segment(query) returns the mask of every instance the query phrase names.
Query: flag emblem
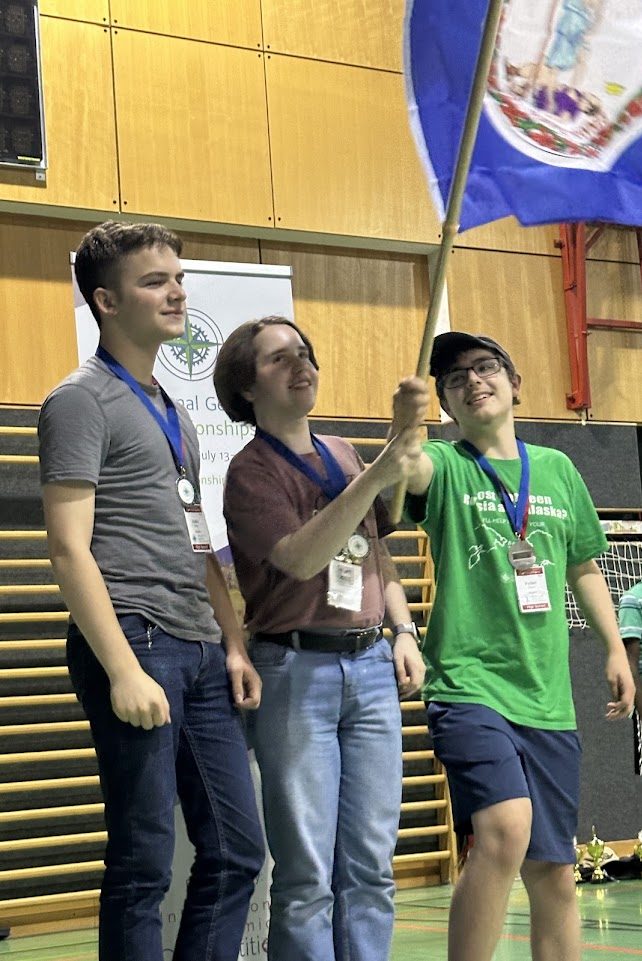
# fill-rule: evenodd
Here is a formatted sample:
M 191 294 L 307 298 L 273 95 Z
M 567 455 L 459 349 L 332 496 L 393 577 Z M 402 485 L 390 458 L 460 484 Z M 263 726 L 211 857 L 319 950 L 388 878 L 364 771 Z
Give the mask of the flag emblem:
M 483 104 L 458 220 L 462 231 L 512 214 L 525 225 L 573 221 L 602 221 L 636 226 L 642 224 L 642 0 L 502 0 L 500 11 L 497 0 L 407 0 L 405 28 L 405 73 L 410 121 L 440 220 L 444 220 L 465 125 L 485 23 L 499 21 L 487 80 L 482 79 Z
M 486 114 L 497 131 L 517 150 L 537 160 L 554 165 L 608 171 L 626 148 L 642 134 L 642 8 L 640 4 L 621 0 L 551 0 L 534 4 L 529 0 L 512 0 L 504 5 L 485 103 Z

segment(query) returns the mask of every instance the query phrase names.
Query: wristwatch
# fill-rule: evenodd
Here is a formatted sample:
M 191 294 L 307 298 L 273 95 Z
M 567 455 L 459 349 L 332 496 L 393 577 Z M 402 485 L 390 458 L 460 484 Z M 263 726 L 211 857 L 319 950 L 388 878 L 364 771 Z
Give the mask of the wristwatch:
M 413 622 L 408 623 L 402 623 L 393 626 L 393 637 L 395 638 L 400 634 L 408 633 L 412 635 L 417 643 L 419 643 L 419 637 L 416 624 Z

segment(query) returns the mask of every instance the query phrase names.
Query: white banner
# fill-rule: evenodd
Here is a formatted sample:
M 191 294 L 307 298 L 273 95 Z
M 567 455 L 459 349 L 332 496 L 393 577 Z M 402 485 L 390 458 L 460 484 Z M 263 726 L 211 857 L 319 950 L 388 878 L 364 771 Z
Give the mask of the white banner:
M 187 293 L 187 321 L 184 335 L 161 346 L 153 374 L 171 397 L 185 406 L 196 426 L 201 450 L 201 489 L 203 506 L 214 546 L 229 584 L 231 561 L 222 509 L 223 482 L 229 461 L 249 440 L 254 431 L 248 425 L 233 423 L 221 409 L 213 387 L 212 374 L 220 346 L 234 329 L 247 320 L 275 314 L 293 319 L 291 267 L 283 266 L 180 260 L 185 272 L 184 287 Z M 194 852 L 188 838 L 181 809 L 176 806 L 176 846 L 171 887 L 162 907 L 164 957 L 172 957 Z M 255 884 L 239 958 L 267 959 L 267 935 L 269 924 L 269 892 L 272 862 L 269 856 Z M 79 364 L 93 355 L 98 344 L 98 327 L 77 285 L 72 268 L 72 277 Z M 251 751 L 250 758 L 259 811 L 262 807 L 258 767 Z

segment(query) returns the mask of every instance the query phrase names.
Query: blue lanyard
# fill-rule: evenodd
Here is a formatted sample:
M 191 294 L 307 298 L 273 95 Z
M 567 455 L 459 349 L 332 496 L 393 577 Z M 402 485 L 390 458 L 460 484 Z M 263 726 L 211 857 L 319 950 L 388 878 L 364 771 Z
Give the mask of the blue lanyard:
M 461 445 L 474 459 L 480 468 L 491 480 L 497 492 L 501 497 L 513 531 L 518 538 L 525 539 L 528 518 L 529 502 L 530 466 L 528 454 L 524 442 L 517 438 L 517 445 L 521 463 L 521 472 L 518 496 L 515 502 L 494 468 L 483 454 L 471 443 L 465 440 L 460 441 Z
M 311 440 L 314 447 L 321 458 L 327 477 L 323 477 L 306 461 L 290 449 L 277 438 L 257 427 L 256 436 L 261 438 L 277 453 L 319 487 L 330 501 L 335 498 L 347 487 L 347 481 L 343 470 L 327 446 L 315 435 L 311 433 Z
M 174 403 L 161 386 L 158 385 L 167 409 L 167 417 L 163 416 L 137 381 L 105 348 L 99 345 L 95 355 L 106 364 L 113 374 L 123 381 L 141 401 L 159 425 L 169 443 L 177 470 L 184 475 L 183 451 L 181 430 L 179 417 Z

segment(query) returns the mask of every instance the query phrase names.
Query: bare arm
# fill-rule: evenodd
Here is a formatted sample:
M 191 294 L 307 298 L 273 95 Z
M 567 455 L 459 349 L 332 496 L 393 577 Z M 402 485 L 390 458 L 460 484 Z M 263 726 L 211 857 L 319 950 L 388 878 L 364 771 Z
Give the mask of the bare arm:
M 345 545 L 350 536 L 361 522 L 378 494 L 385 488 L 403 477 L 411 470 L 413 461 L 421 452 L 415 429 L 404 431 L 388 443 L 377 459 L 352 481 L 342 493 L 296 531 L 284 537 L 276 544 L 268 558 L 271 564 L 290 576 L 299 580 L 308 580 L 326 567 L 332 559 Z
M 607 704 L 607 718 L 627 717 L 633 709 L 635 688 L 625 649 L 620 636 L 614 609 L 608 587 L 595 560 L 590 560 L 582 564 L 570 566 L 567 571 L 567 580 L 589 625 L 601 639 L 606 649 L 606 675 L 613 700 Z
M 223 641 L 227 656 L 226 665 L 230 680 L 235 703 L 239 708 L 254 709 L 260 705 L 261 680 L 247 656 L 243 633 L 236 616 L 221 567 L 215 554 L 209 554 L 207 560 L 207 585 L 214 613 L 223 633 Z
M 416 429 L 423 419 L 427 407 L 428 399 L 427 384 L 419 377 L 410 377 L 401 381 L 399 386 L 393 397 L 393 416 L 389 436 L 393 436 L 400 432 L 413 427 Z M 421 495 L 427 492 L 433 477 L 433 465 L 431 459 L 424 451 L 420 450 L 418 455 L 413 460 L 411 469 L 406 476 L 408 493 L 415 495 Z
M 409 633 L 398 634 L 393 644 L 393 656 L 399 691 L 402 698 L 408 697 L 415 693 L 422 685 L 425 672 L 423 659 L 413 635 Z M 380 540 L 381 561 L 384 584 L 384 593 L 387 619 L 392 626 L 411 622 L 412 618 L 408 605 L 404 590 L 399 580 L 396 568 L 386 545 Z
M 168 723 L 170 719 L 169 705 L 163 689 L 143 671 L 120 627 L 103 578 L 90 549 L 94 520 L 95 490 L 92 484 L 81 482 L 46 484 L 42 490 L 50 555 L 54 572 L 66 604 L 75 622 L 107 674 L 110 682 L 112 707 L 120 720 L 148 729 Z
M 640 640 L 628 639 L 625 644 L 628 659 L 635 686 L 635 706 L 640 717 L 642 720 L 642 679 L 639 668 L 640 654 Z

